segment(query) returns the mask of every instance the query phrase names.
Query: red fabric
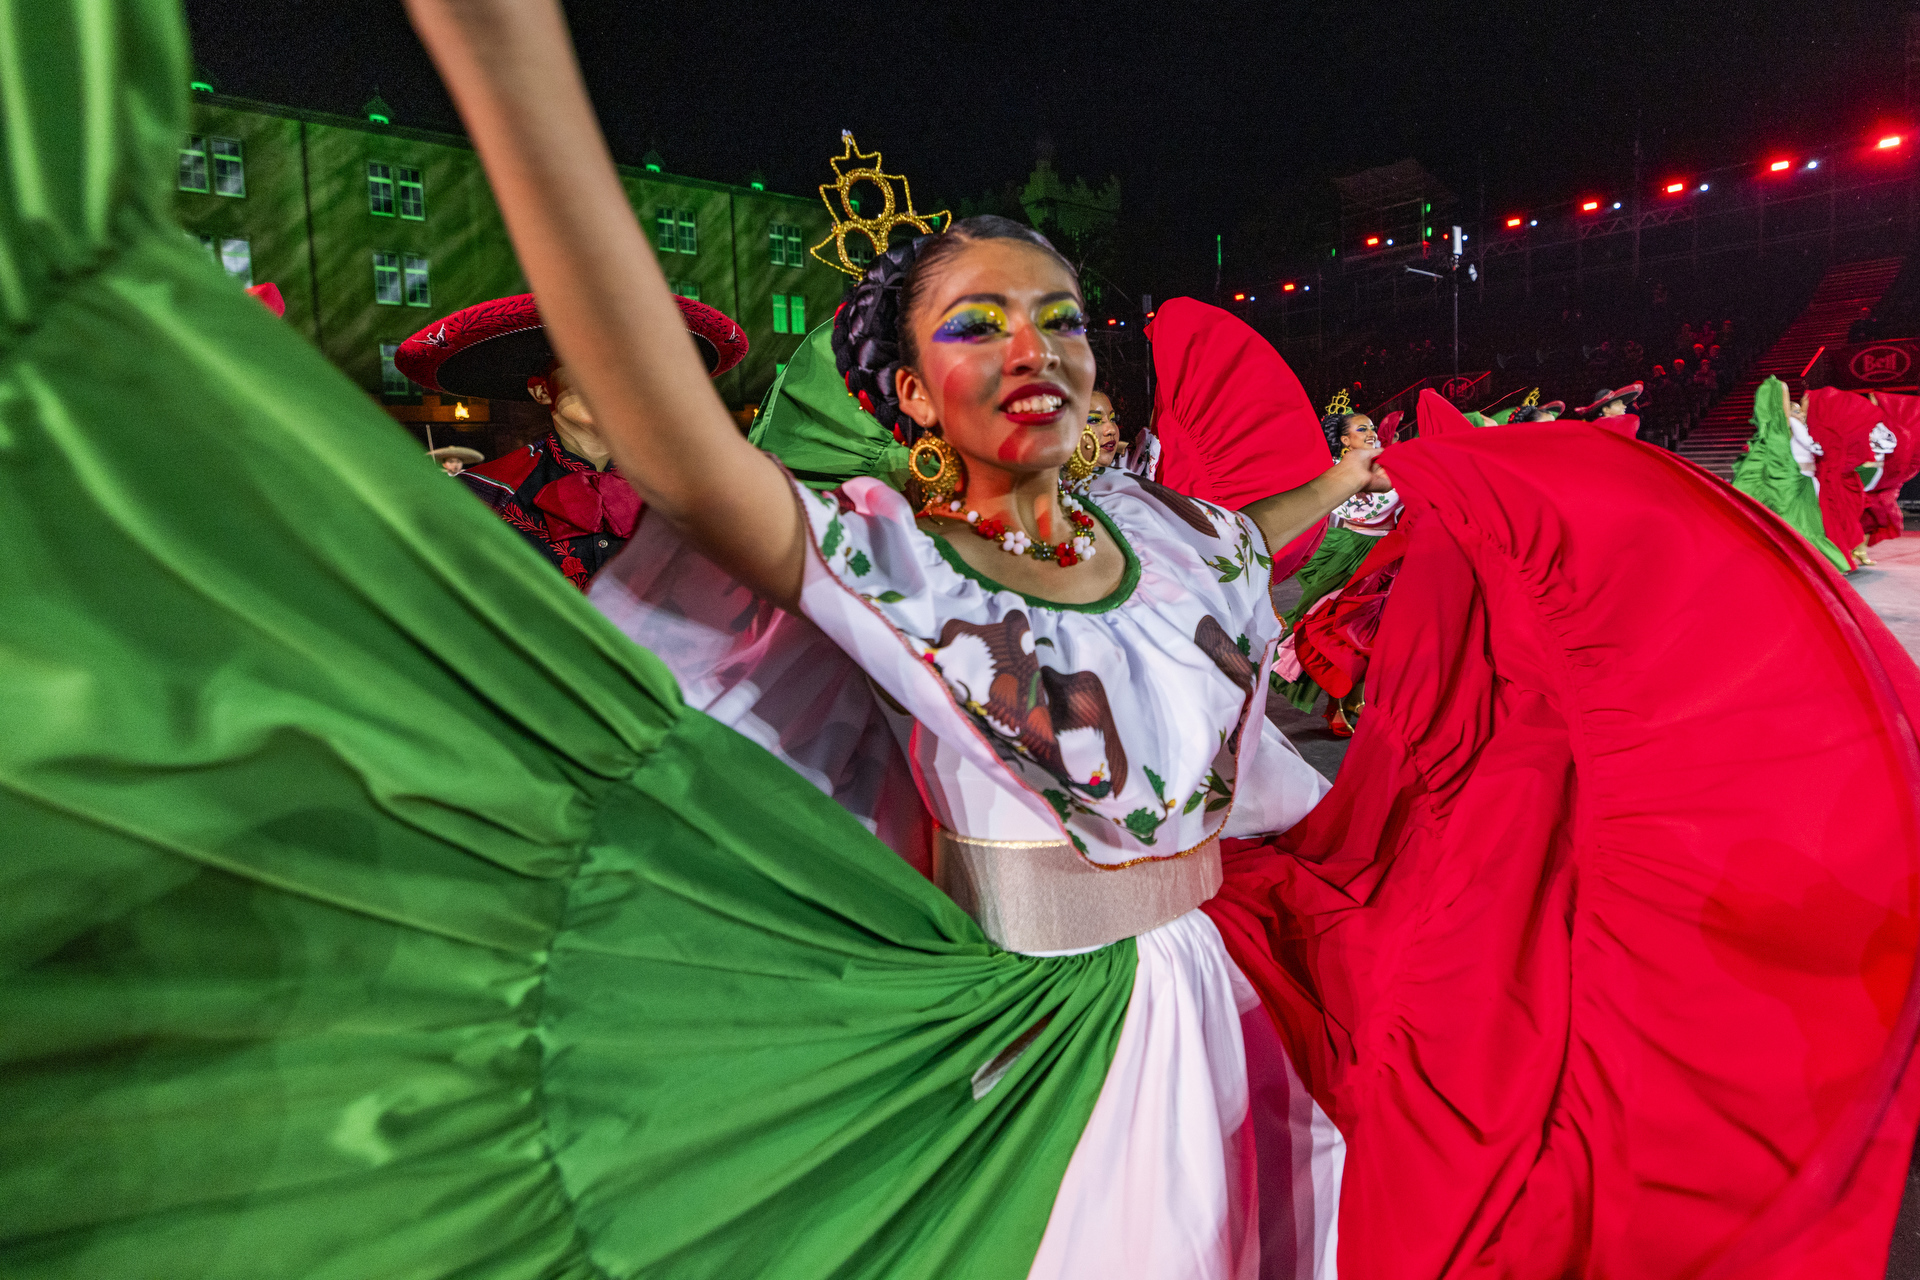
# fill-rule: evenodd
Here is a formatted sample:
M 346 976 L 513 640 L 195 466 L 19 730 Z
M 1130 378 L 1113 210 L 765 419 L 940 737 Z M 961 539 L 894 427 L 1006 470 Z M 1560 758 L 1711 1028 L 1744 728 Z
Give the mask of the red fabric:
M 1304 533 L 1289 543 L 1274 555 L 1270 581 L 1280 582 L 1297 572 L 1317 551 L 1325 535 L 1328 525 L 1328 517 L 1323 517 Z
M 1455 406 L 1431 388 L 1421 390 L 1416 406 L 1416 420 L 1418 427 L 1418 438 L 1423 441 L 1448 434 L 1476 430 L 1473 426 Z M 1402 455 L 1396 452 L 1396 460 Z
M 1405 523 L 1383 536 L 1358 566 L 1346 585 L 1304 616 L 1296 630 L 1296 654 L 1308 674 L 1335 699 L 1343 699 L 1365 680 L 1379 621 L 1405 553 L 1408 537 Z
M 1153 425 L 1162 445 L 1158 482 L 1175 490 L 1236 511 L 1257 500 L 1300 487 L 1333 465 L 1317 412 L 1299 382 L 1276 350 L 1244 321 L 1224 311 L 1185 297 L 1163 303 L 1145 331 L 1151 341 L 1157 381 Z
M 498 458 L 465 468 L 465 475 L 480 476 L 497 482 L 510 492 L 519 488 L 539 462 L 539 451 L 533 446 L 528 444 Z
M 283 295 L 274 282 L 264 282 L 260 284 L 247 287 L 246 292 L 259 301 L 277 317 L 285 318 L 286 306 Z
M 1898 505 L 1898 491 L 1920 471 L 1920 397 L 1876 391 L 1875 398 L 1881 410 L 1883 421 L 1899 440 L 1899 447 L 1883 460 L 1884 472 L 1873 490 L 1866 493 L 1863 523 L 1869 544 L 1900 537 L 1904 532 L 1904 516 Z
M 1385 415 L 1376 425 L 1378 438 L 1383 448 L 1395 441 L 1404 413 L 1400 410 L 1394 410 Z
M 546 484 L 535 497 L 535 503 L 544 515 L 549 535 L 553 539 L 566 539 L 604 531 L 622 538 L 630 537 L 639 515 L 640 500 L 630 484 L 615 470 L 574 472 Z
M 1870 431 L 1883 418 L 1880 410 L 1862 395 L 1827 387 L 1810 392 L 1807 432 L 1824 451 L 1815 464 L 1823 526 L 1826 536 L 1854 563 L 1853 553 L 1866 538 L 1861 516 L 1867 499 L 1857 468 L 1871 460 Z
M 1349 1142 L 1339 1220 L 1340 1274 L 1370 1280 L 1480 1276 L 1879 1280 L 1920 1114 L 1920 1074 L 1910 1070 L 1920 1011 L 1913 985 L 1920 878 L 1920 673 L 1882 625 L 1809 546 L 1743 496 L 1675 456 L 1594 431 L 1531 433 L 1526 451 L 1493 432 L 1461 432 L 1395 446 L 1393 478 L 1408 507 L 1406 557 L 1377 632 L 1364 717 L 1331 794 L 1300 824 L 1271 843 L 1230 842 L 1226 886 L 1206 908 L 1265 1001 L 1303 1079 Z
M 1592 420 L 1594 425 L 1631 439 L 1637 439 L 1640 420 L 1638 416 L 1631 414 L 1623 414 L 1615 416 L 1602 416 Z

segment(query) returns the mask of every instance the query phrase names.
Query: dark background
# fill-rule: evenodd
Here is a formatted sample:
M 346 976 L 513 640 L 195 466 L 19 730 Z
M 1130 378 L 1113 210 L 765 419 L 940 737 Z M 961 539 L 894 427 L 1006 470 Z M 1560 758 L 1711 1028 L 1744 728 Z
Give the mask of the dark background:
M 671 172 L 741 183 L 757 171 L 776 189 L 805 193 L 821 182 L 844 127 L 913 180 L 921 207 L 959 206 L 1023 182 L 1038 156 L 1049 155 L 1063 176 L 1122 182 L 1122 243 L 1112 271 L 1124 292 L 1163 295 L 1211 288 L 1214 233 L 1225 234 L 1228 278 L 1248 279 L 1307 246 L 1334 208 L 1329 178 L 1413 155 L 1451 187 L 1469 217 L 1484 196 L 1490 217 L 1621 190 L 1632 181 L 1635 130 L 1641 135 L 1648 183 L 1907 123 L 1903 3 L 1560 3 L 1526 0 L 1465 12 L 1460 4 L 1014 4 L 730 6 L 674 0 L 576 0 L 567 7 L 588 82 L 615 155 L 630 164 L 655 147 Z M 354 115 L 378 87 L 397 123 L 454 130 L 459 123 L 399 5 L 391 0 L 188 0 L 196 61 L 221 92 Z

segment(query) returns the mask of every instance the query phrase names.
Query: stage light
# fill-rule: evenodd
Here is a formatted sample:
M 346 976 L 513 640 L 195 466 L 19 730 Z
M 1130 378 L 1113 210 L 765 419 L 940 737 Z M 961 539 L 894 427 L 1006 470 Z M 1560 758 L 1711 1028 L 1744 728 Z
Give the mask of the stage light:
M 1614 210 L 1618 210 L 1622 208 L 1621 202 L 1613 202 L 1612 209 Z
M 1506 226 L 1509 228 L 1516 228 L 1522 225 L 1522 219 L 1518 217 L 1513 217 L 1506 220 Z
M 1366 247 L 1374 247 L 1380 245 L 1380 238 L 1376 236 L 1377 237 L 1370 237 L 1365 241 Z
M 1685 182 L 1674 182 L 1666 185 L 1665 190 L 1667 194 L 1678 194 L 1684 191 L 1686 187 Z
M 1394 241 L 1392 238 L 1388 238 L 1385 243 L 1388 247 L 1392 247 L 1394 245 Z
M 1235 301 L 1245 301 L 1248 296 L 1244 293 L 1237 293 L 1233 296 Z
M 1302 286 L 1302 292 L 1310 291 L 1311 286 Z
M 1110 327 L 1118 324 L 1118 320 L 1114 318 L 1110 318 L 1107 323 Z
M 1538 227 L 1538 220 L 1534 219 L 1529 221 L 1529 227 Z
M 1283 292 L 1293 292 L 1296 288 L 1296 284 L 1288 282 L 1282 285 Z
M 1710 190 L 1710 184 L 1703 182 L 1698 189 L 1701 193 Z
M 1810 170 L 1817 169 L 1820 162 L 1816 159 L 1808 161 L 1805 167 Z
M 1581 212 L 1593 212 L 1598 210 L 1600 206 L 1600 202 L 1596 200 L 1588 200 L 1581 205 Z
M 1776 160 L 1769 165 L 1770 172 L 1783 172 L 1790 168 L 1791 164 L 1791 160 Z
M 1887 150 L 1898 148 L 1902 143 L 1903 139 L 1901 135 L 1892 135 L 1881 138 L 1876 144 L 1876 149 Z

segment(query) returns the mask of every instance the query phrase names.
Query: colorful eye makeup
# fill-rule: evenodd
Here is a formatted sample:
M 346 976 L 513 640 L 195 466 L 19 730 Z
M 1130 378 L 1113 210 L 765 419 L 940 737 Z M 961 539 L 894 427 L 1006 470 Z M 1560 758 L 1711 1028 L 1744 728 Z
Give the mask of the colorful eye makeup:
M 1084 334 L 1086 327 L 1085 315 L 1078 303 L 1069 298 L 1056 300 L 1043 306 L 1036 316 L 1035 322 L 1041 328 L 1052 332 L 1070 335 Z
M 1004 309 L 992 303 L 970 302 L 955 307 L 934 331 L 933 339 L 937 342 L 971 342 L 1006 334 L 1010 330 Z

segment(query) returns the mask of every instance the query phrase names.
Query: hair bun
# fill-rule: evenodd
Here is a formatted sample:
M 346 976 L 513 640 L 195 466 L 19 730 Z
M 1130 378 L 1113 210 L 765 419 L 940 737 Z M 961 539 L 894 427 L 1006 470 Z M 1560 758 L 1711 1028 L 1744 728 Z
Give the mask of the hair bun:
M 837 368 L 847 388 L 878 421 L 905 444 L 909 428 L 901 421 L 895 377 L 900 361 L 901 286 L 926 236 L 922 236 L 879 255 L 849 291 L 835 317 L 832 340 Z

